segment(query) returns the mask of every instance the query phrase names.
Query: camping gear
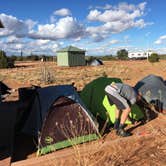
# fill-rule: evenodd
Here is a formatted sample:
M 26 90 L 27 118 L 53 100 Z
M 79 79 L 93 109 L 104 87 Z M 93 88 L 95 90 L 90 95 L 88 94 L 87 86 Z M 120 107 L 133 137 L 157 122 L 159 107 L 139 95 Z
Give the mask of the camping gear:
M 95 59 L 97 58 L 87 61 L 87 65 L 90 66 L 96 66 L 103 65 L 103 62 L 99 59 Z
M 10 95 L 10 93 L 11 87 L 10 89 L 7 85 L 0 81 L 0 103 L 9 93 Z
M 153 104 L 158 111 L 166 110 L 166 86 L 164 81 L 162 77 L 154 75 L 149 75 L 147 76 L 141 80 L 137 82 L 137 84 L 135 86 L 136 90 L 137 90 L 141 93 L 143 98 L 147 103 L 152 104 Z
M 115 121 L 115 112 L 116 106 L 114 105 L 110 105 L 110 104 L 106 95 L 105 90 L 104 90 L 107 85 L 113 83 L 111 82 L 119 83 L 117 82 L 122 82 L 119 78 L 115 78 L 99 77 L 88 84 L 84 87 L 80 94 L 80 96 L 83 101 L 87 107 L 97 119 L 98 116 L 105 121 L 108 119 L 108 123 L 112 125 Z M 131 110 L 130 116 L 131 118 L 137 120 L 142 119 L 144 115 L 143 114 L 139 107 L 136 104 L 131 107 L 132 111 Z M 129 120 L 126 121 L 127 125 L 133 123 Z
M 99 138 L 98 125 L 93 116 L 87 109 L 84 105 L 79 96 L 72 85 L 61 85 L 57 86 L 52 86 L 36 89 L 36 96 L 32 105 L 30 114 L 26 121 L 22 131 L 27 134 L 33 135 L 38 138 L 39 142 L 38 143 L 38 155 L 43 154 L 59 149 L 81 143 L 85 142 Z
M 17 105 L 16 101 L 7 102 L 5 101 L 0 103 L 0 134 L 1 132 L 0 139 L 0 165 L 4 165 L 5 166 L 9 164 L 11 160 L 13 149 L 14 140 L 15 132 L 15 127 L 17 112 L 16 105 Z

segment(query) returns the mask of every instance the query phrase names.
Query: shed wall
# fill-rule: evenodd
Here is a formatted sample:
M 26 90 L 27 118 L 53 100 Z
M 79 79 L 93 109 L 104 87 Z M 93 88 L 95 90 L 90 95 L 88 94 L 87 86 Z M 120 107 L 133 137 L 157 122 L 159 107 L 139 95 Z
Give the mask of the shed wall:
M 69 66 L 68 52 L 58 52 L 57 55 L 57 65 L 60 66 Z
M 86 64 L 85 59 L 85 53 L 83 52 L 70 52 L 69 55 L 69 66 L 84 66 Z

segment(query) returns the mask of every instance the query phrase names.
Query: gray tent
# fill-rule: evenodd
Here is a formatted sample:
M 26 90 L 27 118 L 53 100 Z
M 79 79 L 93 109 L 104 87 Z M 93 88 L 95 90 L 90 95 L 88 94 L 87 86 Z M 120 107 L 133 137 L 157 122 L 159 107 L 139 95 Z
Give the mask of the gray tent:
M 166 85 L 162 77 L 154 75 L 149 75 L 139 81 L 138 82 L 135 86 L 135 87 L 138 91 L 142 93 L 144 99 L 149 103 L 153 103 L 156 107 L 158 110 L 163 111 L 161 110 L 166 110 Z
M 7 86 L 7 85 L 0 81 L 0 103 L 1 101 L 4 97 L 6 94 L 10 94 L 10 92 L 8 92 L 12 89 Z
M 99 59 L 95 59 L 97 58 L 93 59 L 89 61 L 87 61 L 87 65 L 90 66 L 96 66 L 103 65 L 103 62 Z
M 25 123 L 23 128 L 23 132 L 34 136 L 39 138 L 39 154 L 47 153 L 54 150 L 63 148 L 71 145 L 88 141 L 98 138 L 98 126 L 93 116 L 85 107 L 74 87 L 70 85 L 61 85 L 59 86 L 51 86 L 37 89 L 36 96 L 33 104 L 32 105 L 31 111 L 29 116 Z

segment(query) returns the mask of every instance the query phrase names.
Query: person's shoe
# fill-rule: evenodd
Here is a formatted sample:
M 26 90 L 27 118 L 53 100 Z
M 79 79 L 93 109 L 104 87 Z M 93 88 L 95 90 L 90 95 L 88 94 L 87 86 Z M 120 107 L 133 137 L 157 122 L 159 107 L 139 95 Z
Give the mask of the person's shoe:
M 122 129 L 118 129 L 116 132 L 116 133 L 118 136 L 127 137 L 133 135 L 131 133 L 126 131 L 127 130 Z
M 116 121 L 115 119 L 114 127 L 112 127 L 116 130 L 118 130 L 120 122 L 120 120 L 118 118 Z

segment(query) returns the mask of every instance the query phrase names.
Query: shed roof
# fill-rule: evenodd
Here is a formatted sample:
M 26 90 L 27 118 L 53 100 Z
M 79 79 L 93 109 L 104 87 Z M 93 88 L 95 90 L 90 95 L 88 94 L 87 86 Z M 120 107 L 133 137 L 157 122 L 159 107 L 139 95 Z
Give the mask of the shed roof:
M 4 28 L 3 24 L 2 23 L 0 19 L 0 28 Z
M 70 46 L 67 47 L 62 49 L 56 52 L 85 52 L 85 50 L 80 49 L 76 47 Z

